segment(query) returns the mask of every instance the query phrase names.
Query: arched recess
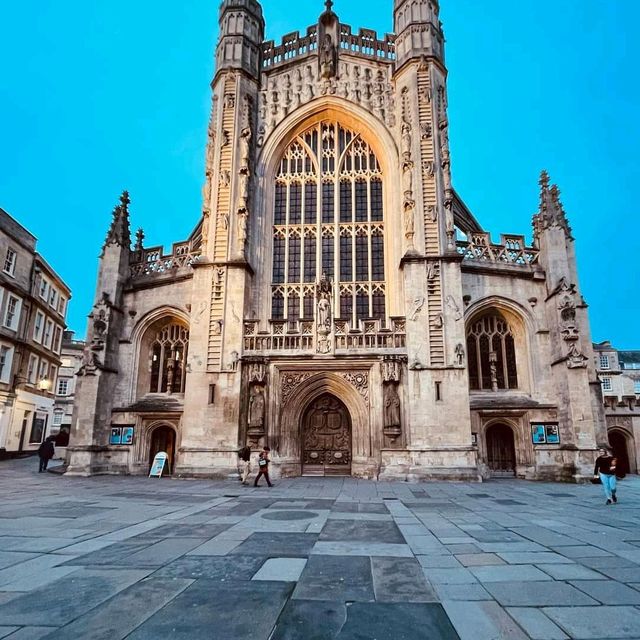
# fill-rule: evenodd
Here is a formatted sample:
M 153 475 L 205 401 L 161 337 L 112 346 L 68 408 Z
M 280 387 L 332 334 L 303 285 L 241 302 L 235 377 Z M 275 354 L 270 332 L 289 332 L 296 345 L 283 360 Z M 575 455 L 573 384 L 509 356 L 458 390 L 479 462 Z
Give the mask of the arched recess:
M 524 441 L 520 426 L 517 422 L 507 418 L 496 418 L 483 423 L 481 435 L 482 439 L 482 459 L 494 476 L 512 477 L 516 474 L 518 465 L 525 464 Z M 510 442 L 505 443 L 505 448 L 496 447 L 497 442 L 505 435 L 509 437 Z M 512 469 L 499 467 L 508 461 L 504 458 L 512 455 L 513 465 Z M 511 452 L 506 452 L 506 447 L 513 447 Z M 494 441 L 492 450 L 492 439 Z
M 333 395 L 345 405 L 351 420 L 353 458 L 368 458 L 372 456 L 369 406 L 362 395 L 339 375 L 334 373 L 324 372 L 311 377 L 296 388 L 280 411 L 280 417 L 272 422 L 276 427 L 273 440 L 277 447 L 277 453 L 282 458 L 301 464 L 301 428 L 303 415 L 312 402 L 326 394 Z M 281 373 L 281 378 L 287 373 Z
M 400 208 L 400 171 L 397 146 L 390 132 L 380 120 L 360 107 L 336 96 L 325 96 L 312 101 L 297 110 L 280 123 L 266 141 L 259 155 L 257 166 L 257 186 L 253 211 L 260 212 L 252 217 L 251 232 L 253 238 L 272 238 L 273 230 L 276 177 L 280 161 L 288 145 L 299 135 L 312 126 L 326 120 L 334 121 L 358 133 L 373 151 L 380 165 L 383 185 L 384 234 L 384 256 L 387 296 L 387 316 L 404 315 L 403 284 L 398 267 L 402 254 L 402 234 L 392 230 L 402 228 Z M 254 310 L 258 317 L 269 318 L 271 311 L 271 285 L 273 257 L 273 242 L 250 242 L 249 256 L 251 264 L 257 266 Z M 418 234 L 422 225 L 417 224 Z
M 152 346 L 156 339 L 158 332 L 166 325 L 175 324 L 187 330 L 187 346 L 182 351 L 178 361 L 174 356 L 174 367 L 179 369 L 180 391 L 172 384 L 173 391 L 179 393 L 183 391 L 186 378 L 186 360 L 188 353 L 189 316 L 183 310 L 169 306 L 163 306 L 148 313 L 137 323 L 132 333 L 132 343 L 134 356 L 132 369 L 131 400 L 137 399 L 151 392 L 151 376 L 153 372 L 153 351 Z M 167 392 L 166 386 L 160 382 L 156 387 L 156 392 L 164 387 L 164 392 Z M 184 335 L 176 340 L 176 344 L 184 341 Z M 174 380 L 177 379 L 174 368 Z
M 620 476 L 630 473 L 637 473 L 638 470 L 635 452 L 635 441 L 633 435 L 628 430 L 623 427 L 615 426 L 608 428 L 608 437 L 610 446 L 613 450 L 614 456 L 618 458 L 618 464 L 617 471 Z
M 143 431 L 143 436 L 140 446 L 140 456 L 142 461 L 147 463 L 150 468 L 156 454 L 161 451 L 167 452 L 167 464 L 165 468 L 164 473 L 168 475 L 172 475 L 175 464 L 178 447 L 178 431 L 175 425 L 167 421 L 159 420 L 149 423 Z
M 501 382 L 498 390 L 503 391 L 507 390 L 528 393 L 532 393 L 535 387 L 533 376 L 531 336 L 536 332 L 533 320 L 529 313 L 514 301 L 496 296 L 492 296 L 477 301 L 468 308 L 465 313 L 465 333 L 467 340 L 467 355 L 468 361 L 477 356 L 474 352 L 470 353 L 468 338 L 473 333 L 477 335 L 475 328 L 478 322 L 487 316 L 496 315 L 503 319 L 508 326 L 510 335 L 512 336 L 515 353 L 515 363 L 517 374 L 517 386 L 509 385 L 502 378 L 506 378 L 507 374 L 501 377 Z M 470 385 L 472 391 L 492 391 L 491 384 L 475 385 L 470 374 Z M 482 389 L 476 388 L 482 385 Z

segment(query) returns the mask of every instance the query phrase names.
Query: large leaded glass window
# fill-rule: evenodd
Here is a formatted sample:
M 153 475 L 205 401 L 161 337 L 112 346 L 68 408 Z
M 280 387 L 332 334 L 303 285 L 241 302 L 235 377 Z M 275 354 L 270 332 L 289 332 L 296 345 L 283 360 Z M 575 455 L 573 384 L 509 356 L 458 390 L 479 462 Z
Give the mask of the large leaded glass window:
M 518 389 L 518 383 L 515 342 L 513 333 L 509 324 L 503 316 L 497 312 L 491 312 L 472 322 L 467 331 L 467 344 L 470 386 L 471 390 L 483 390 Z
M 375 318 L 385 321 L 385 279 L 382 175 L 378 161 L 370 147 L 359 134 L 345 128 L 338 123 L 325 121 L 315 125 L 297 137 L 284 152 L 276 177 L 273 228 L 272 317 L 291 321 L 313 318 L 315 309 L 315 284 L 324 273 L 333 283 L 334 317 L 348 321 L 356 328 L 360 319 Z

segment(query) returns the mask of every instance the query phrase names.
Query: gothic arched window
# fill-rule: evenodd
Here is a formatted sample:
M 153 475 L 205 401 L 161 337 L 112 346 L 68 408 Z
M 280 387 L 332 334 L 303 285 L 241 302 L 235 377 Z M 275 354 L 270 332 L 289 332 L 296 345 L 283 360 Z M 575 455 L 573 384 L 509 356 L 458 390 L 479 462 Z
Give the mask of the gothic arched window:
M 493 311 L 473 321 L 467 330 L 467 348 L 469 368 L 470 386 L 471 390 L 482 390 L 517 389 L 518 385 L 515 342 L 511 327 L 500 313 Z
M 382 175 L 379 164 L 371 148 L 358 133 L 345 128 L 337 122 L 323 121 L 300 134 L 285 150 L 276 175 L 273 230 L 272 318 L 293 320 L 314 318 L 315 285 L 324 273 L 333 283 L 333 315 L 356 326 L 360 319 L 375 318 L 385 321 L 385 279 Z
M 189 335 L 188 329 L 180 324 L 173 322 L 165 325 L 157 331 L 150 345 L 150 380 L 149 393 L 184 393 L 186 372 L 185 367 L 185 361 L 188 353 Z

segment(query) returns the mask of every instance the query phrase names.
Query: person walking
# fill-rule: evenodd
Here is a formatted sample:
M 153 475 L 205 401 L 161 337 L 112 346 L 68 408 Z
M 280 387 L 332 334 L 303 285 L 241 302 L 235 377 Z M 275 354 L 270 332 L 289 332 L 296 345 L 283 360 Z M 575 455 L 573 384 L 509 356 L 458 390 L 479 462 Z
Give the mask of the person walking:
M 257 487 L 259 481 L 262 476 L 264 476 L 266 480 L 269 487 L 272 487 L 273 485 L 270 480 L 268 471 L 269 467 L 270 460 L 269 458 L 270 448 L 265 446 L 262 451 L 259 455 L 258 464 L 258 473 L 254 483 L 254 487 Z
M 241 476 L 241 483 L 246 486 L 248 477 L 251 471 L 251 464 L 250 459 L 251 453 L 251 449 L 249 446 L 245 446 L 239 450 L 238 455 L 240 459 L 242 467 Z
M 53 442 L 54 438 L 50 435 L 40 446 L 38 450 L 39 462 L 39 473 L 46 472 L 49 461 L 53 458 L 55 451 Z
M 594 478 L 600 478 L 606 498 L 606 504 L 609 505 L 617 502 L 616 489 L 617 491 L 616 471 L 617 459 L 611 455 L 611 450 L 603 447 L 599 450 L 599 456 L 596 460 L 594 470 Z

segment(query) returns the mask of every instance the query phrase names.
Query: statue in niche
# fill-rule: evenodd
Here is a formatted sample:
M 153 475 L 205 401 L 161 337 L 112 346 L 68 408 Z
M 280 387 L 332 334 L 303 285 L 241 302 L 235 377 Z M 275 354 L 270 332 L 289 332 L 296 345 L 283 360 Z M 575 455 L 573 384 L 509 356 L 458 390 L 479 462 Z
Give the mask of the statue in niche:
M 252 135 L 251 127 L 247 126 L 242 131 L 240 137 L 240 171 L 249 172 L 250 150 L 250 143 Z
M 311 66 L 307 65 L 305 68 L 304 73 L 301 96 L 302 98 L 302 102 L 304 103 L 308 102 L 313 99 L 313 88 L 314 80 Z
M 329 328 L 331 325 L 331 304 L 327 297 L 323 295 L 320 299 L 318 303 L 318 327 L 324 327 Z
M 361 100 L 360 75 L 360 69 L 358 66 L 354 66 L 353 69 L 352 80 L 349 85 L 348 90 L 348 97 L 351 101 L 359 104 Z
M 415 232 L 415 201 L 406 198 L 404 205 L 403 217 L 404 225 L 404 230 L 406 239 L 412 242 Z
M 254 386 L 253 391 L 249 399 L 248 424 L 250 428 L 257 428 L 262 429 L 264 425 L 265 409 L 265 397 L 263 388 L 258 386 Z
M 245 211 L 248 209 L 249 191 L 249 185 L 250 177 L 248 173 L 240 173 L 239 178 L 239 194 L 238 207 L 239 211 Z
M 320 57 L 320 77 L 326 80 L 334 77 L 336 72 L 336 50 L 330 34 L 326 33 L 319 53 Z
M 403 159 L 407 162 L 411 162 L 411 147 L 412 143 L 411 132 L 411 126 L 406 119 L 403 119 L 402 126 L 402 151 Z
M 403 189 L 405 197 L 411 198 L 413 189 L 413 163 L 409 161 L 403 164 Z
M 247 231 L 248 215 L 245 210 L 244 212 L 238 212 L 237 232 L 238 230 L 238 243 L 240 247 L 241 252 L 244 252 L 244 248 L 247 238 Z
M 221 142 L 221 148 L 223 148 L 229 145 L 230 140 L 229 139 L 229 133 L 226 129 L 222 131 Z
M 386 384 L 384 390 L 384 424 L 385 428 L 394 428 L 398 429 L 401 427 L 400 404 L 400 399 L 395 384 Z
M 464 365 L 465 352 L 464 347 L 460 342 L 456 347 L 455 351 L 456 363 L 459 367 Z

